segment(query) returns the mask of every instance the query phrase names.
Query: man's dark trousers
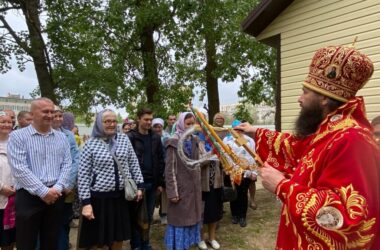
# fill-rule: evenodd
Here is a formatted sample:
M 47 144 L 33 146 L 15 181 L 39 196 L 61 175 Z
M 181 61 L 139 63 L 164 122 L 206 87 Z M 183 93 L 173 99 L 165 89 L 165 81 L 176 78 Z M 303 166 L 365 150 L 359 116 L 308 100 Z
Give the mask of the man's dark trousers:
M 62 217 L 64 205 L 64 196 L 60 197 L 54 204 L 50 205 L 46 204 L 40 197 L 32 195 L 27 191 L 23 189 L 21 189 L 16 192 L 16 198 L 15 202 L 16 210 L 16 248 L 19 250 L 35 250 L 38 236 L 39 234 L 40 246 L 40 250 L 48 250 L 57 249 L 58 243 L 59 230 L 62 224 Z

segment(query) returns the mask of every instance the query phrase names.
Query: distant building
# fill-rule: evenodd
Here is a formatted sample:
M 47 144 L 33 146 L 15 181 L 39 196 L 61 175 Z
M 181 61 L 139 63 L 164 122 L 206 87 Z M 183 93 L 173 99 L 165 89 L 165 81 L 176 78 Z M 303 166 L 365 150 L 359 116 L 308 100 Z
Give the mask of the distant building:
M 260 105 L 255 105 L 254 108 L 256 112 L 257 119 L 256 123 L 259 124 L 274 124 L 275 107 L 273 107 L 263 104 L 258 104 Z
M 31 105 L 32 99 L 24 99 L 24 97 L 20 95 L 12 94 L 8 93 L 8 96 L 4 97 L 0 97 L 0 110 L 3 110 L 8 109 L 13 110 L 16 114 L 16 115 L 21 111 L 29 111 Z
M 235 104 L 231 104 L 221 105 L 220 108 L 220 112 L 226 114 L 231 115 L 235 112 L 238 105 L 236 102 Z
M 274 120 L 275 108 L 262 103 L 252 106 L 254 105 L 249 105 L 249 110 L 251 110 L 253 119 L 254 119 L 256 125 L 257 124 L 274 124 Z M 224 114 L 225 116 L 229 117 L 233 117 L 234 114 L 239 104 L 235 103 L 235 104 L 220 105 L 220 112 Z

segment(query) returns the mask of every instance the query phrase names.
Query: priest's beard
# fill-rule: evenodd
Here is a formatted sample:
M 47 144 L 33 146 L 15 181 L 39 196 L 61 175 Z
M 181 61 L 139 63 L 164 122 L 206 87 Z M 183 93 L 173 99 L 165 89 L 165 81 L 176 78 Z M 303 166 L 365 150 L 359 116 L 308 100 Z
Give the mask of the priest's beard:
M 324 118 L 324 112 L 323 108 L 319 105 L 319 103 L 315 101 L 315 102 L 311 103 L 308 107 L 303 107 L 295 123 L 295 135 L 300 138 L 303 138 L 316 132 L 319 126 L 323 120 Z

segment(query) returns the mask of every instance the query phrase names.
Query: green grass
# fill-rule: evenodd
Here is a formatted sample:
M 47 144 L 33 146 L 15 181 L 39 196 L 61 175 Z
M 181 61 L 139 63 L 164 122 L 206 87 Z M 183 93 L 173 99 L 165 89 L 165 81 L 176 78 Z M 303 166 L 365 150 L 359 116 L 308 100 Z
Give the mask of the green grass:
M 257 210 L 248 209 L 247 220 L 247 227 L 241 228 L 238 224 L 236 225 L 231 223 L 229 204 L 225 202 L 224 207 L 225 212 L 217 231 L 217 239 L 221 246 L 221 249 L 236 250 L 265 250 L 274 249 L 275 245 L 281 205 L 274 195 L 263 189 L 259 189 L 256 193 L 256 202 L 258 206 Z M 153 224 L 151 230 L 151 241 L 152 245 L 155 250 L 165 250 L 163 243 L 164 240 L 165 226 L 158 224 Z M 190 249 L 198 249 L 196 246 Z M 213 249 L 210 246 L 209 249 Z
M 217 239 L 221 246 L 221 250 L 271 250 L 275 248 L 275 244 L 281 205 L 274 195 L 263 189 L 259 189 L 256 193 L 256 203 L 258 206 L 257 210 L 248 209 L 247 220 L 247 227 L 242 228 L 238 225 L 231 224 L 231 216 L 228 202 L 224 204 L 224 210 L 225 212 L 223 218 L 220 222 L 217 232 Z M 151 243 L 154 249 L 155 250 L 165 250 L 164 241 L 165 226 L 158 224 L 153 224 L 151 230 Z M 73 245 L 72 249 L 76 249 L 77 228 L 72 228 L 70 234 L 70 241 Z M 123 249 L 130 249 L 129 242 L 125 242 Z M 194 246 L 190 250 L 197 250 L 198 248 Z M 208 249 L 212 249 L 209 245 Z

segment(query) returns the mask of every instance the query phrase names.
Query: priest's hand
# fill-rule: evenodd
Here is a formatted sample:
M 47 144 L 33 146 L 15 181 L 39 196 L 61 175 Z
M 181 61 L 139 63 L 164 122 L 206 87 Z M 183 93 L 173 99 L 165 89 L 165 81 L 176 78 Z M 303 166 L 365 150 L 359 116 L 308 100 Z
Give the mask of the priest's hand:
M 253 138 L 255 137 L 256 131 L 257 128 L 253 126 L 247 122 L 243 123 L 242 123 L 234 127 L 233 129 L 238 131 L 242 131 L 249 136 Z
M 272 167 L 266 162 L 265 162 L 263 167 L 259 168 L 259 174 L 262 180 L 262 185 L 269 191 L 273 193 L 275 193 L 277 185 L 284 179 L 285 179 L 285 177 L 283 173 Z

